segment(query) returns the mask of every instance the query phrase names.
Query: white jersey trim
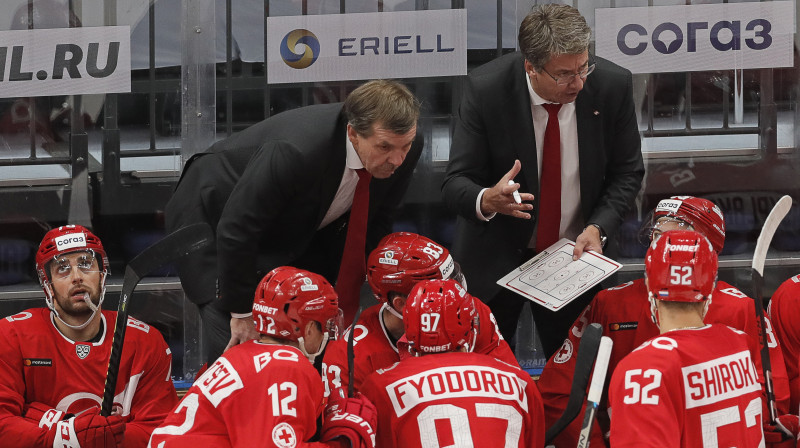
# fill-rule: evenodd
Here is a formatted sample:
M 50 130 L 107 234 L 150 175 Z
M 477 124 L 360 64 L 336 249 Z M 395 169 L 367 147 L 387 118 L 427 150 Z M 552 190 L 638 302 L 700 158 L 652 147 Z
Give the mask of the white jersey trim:
M 50 311 L 50 321 L 53 326 L 59 335 L 65 340 L 74 346 L 76 343 L 85 344 L 89 344 L 93 346 L 99 346 L 103 345 L 106 336 L 109 328 L 106 322 L 105 315 L 101 313 L 101 320 L 103 327 L 103 331 L 101 337 L 99 341 L 95 342 L 74 341 L 64 335 L 55 323 L 54 318 L 54 313 Z
M 379 323 L 383 332 L 384 336 L 389 343 L 393 350 L 399 355 L 399 351 L 395 343 L 392 339 L 384 322 L 383 316 L 384 308 L 388 308 L 388 303 L 384 303 L 381 307 L 378 313 L 378 317 Z

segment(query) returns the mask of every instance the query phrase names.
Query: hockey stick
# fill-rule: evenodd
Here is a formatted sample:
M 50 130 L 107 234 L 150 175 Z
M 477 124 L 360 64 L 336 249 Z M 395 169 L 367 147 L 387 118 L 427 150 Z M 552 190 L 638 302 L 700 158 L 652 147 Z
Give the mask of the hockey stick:
M 593 364 L 597 355 L 602 335 L 602 326 L 597 323 L 592 323 L 584 330 L 578 350 L 570 395 L 565 409 L 561 416 L 551 427 L 546 430 L 545 439 L 545 445 L 550 445 L 555 437 L 563 431 L 579 414 L 584 402 Z
M 773 387 L 771 363 L 766 332 L 767 326 L 763 306 L 763 275 L 766 256 L 772 239 L 777 228 L 789 211 L 792 205 L 792 198 L 785 194 L 775 205 L 767 217 L 758 238 L 752 261 L 752 278 L 757 319 L 761 328 L 760 335 L 762 344 L 760 354 L 761 358 L 770 424 L 775 425 L 777 418 L 777 412 Z
M 347 352 L 348 374 L 348 397 L 354 397 L 354 349 L 355 329 L 361 314 L 362 309 L 360 306 L 356 311 L 350 333 L 350 337 L 347 342 Z
M 130 297 L 141 278 L 147 274 L 171 261 L 204 247 L 214 239 L 210 226 L 206 223 L 196 223 L 179 229 L 150 246 L 130 261 L 125 270 L 110 354 L 101 410 L 101 415 L 106 416 L 111 414 L 121 357 L 128 317 L 128 305 Z
M 590 441 L 590 434 L 595 415 L 602 395 L 613 342 L 609 337 L 605 336 L 600 340 L 600 345 L 594 367 L 591 383 L 588 394 L 586 409 L 582 426 L 577 445 L 578 448 L 585 448 L 589 447 Z

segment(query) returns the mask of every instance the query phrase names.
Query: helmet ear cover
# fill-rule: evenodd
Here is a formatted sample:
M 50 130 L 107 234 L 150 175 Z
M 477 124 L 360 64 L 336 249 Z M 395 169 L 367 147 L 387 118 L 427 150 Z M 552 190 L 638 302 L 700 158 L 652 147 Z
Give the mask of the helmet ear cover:
M 403 319 L 406 331 L 406 337 L 412 350 L 417 353 L 429 353 L 458 351 L 465 347 L 468 351 L 472 350 L 479 325 L 477 311 L 474 300 L 458 282 L 450 280 L 431 280 L 420 282 L 412 289 L 403 312 Z

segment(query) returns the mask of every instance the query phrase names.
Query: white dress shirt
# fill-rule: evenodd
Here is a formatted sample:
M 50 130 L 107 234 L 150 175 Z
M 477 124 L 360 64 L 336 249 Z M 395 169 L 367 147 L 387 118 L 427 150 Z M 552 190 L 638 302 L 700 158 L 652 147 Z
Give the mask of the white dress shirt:
M 563 104 L 558 113 L 561 148 L 561 218 L 559 232 L 559 238 L 568 238 L 574 241 L 582 231 L 583 225 L 581 214 L 579 160 L 576 109 L 574 102 Z M 533 89 L 528 74 L 524 73 L 528 87 L 532 114 L 538 165 L 537 169 L 540 180 L 544 136 L 549 115 L 542 105 L 549 102 L 540 97 Z M 479 194 L 476 201 L 476 215 L 479 219 L 487 221 L 493 218 L 495 213 L 485 216 L 480 212 L 480 205 L 483 194 L 489 188 L 484 188 Z M 533 248 L 535 240 L 535 234 L 528 246 Z
M 339 218 L 351 208 L 357 183 L 359 178 L 355 170 L 364 168 L 362 163 L 349 138 L 346 137 L 346 163 L 341 181 L 335 196 L 318 229 L 322 228 Z

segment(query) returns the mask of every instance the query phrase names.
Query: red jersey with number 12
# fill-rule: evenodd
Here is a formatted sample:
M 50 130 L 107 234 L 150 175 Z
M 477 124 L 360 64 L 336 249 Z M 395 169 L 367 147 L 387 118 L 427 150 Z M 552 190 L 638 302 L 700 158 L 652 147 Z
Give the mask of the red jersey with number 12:
M 298 349 L 285 345 L 271 345 L 250 341 L 229 349 L 193 384 L 175 410 L 153 434 L 150 444 L 151 448 L 175 448 L 274 447 L 278 448 L 327 447 L 326 443 L 306 443 L 316 432 L 316 419 L 322 411 L 323 399 L 322 381 L 314 367 Z

